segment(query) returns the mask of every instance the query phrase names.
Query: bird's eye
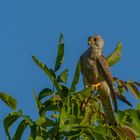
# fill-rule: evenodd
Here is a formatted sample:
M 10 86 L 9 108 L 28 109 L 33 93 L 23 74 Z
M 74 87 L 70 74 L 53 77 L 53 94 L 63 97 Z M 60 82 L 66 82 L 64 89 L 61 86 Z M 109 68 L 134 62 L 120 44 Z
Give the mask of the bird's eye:
M 97 40 L 97 38 L 94 38 L 95 43 Z

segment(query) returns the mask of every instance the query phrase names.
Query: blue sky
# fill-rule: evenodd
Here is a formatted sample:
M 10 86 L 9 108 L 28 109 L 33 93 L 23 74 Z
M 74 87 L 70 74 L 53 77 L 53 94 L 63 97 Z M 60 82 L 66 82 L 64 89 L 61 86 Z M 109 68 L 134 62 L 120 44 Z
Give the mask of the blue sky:
M 104 53 L 106 56 L 113 51 L 118 41 L 122 41 L 123 47 L 122 58 L 120 62 L 111 68 L 113 75 L 125 80 L 133 80 L 140 81 L 140 67 L 139 63 L 140 55 L 139 56 L 140 48 L 140 1 L 138 0 L 133 1 L 123 0 L 112 1 L 112 0 L 105 1 L 101 0 L 89 0 L 85 1 L 77 0 L 69 0 L 71 1 L 61 0 L 57 1 L 51 0 L 44 0 L 40 1 L 34 0 L 14 1 L 0 1 L 0 74 L 0 91 L 8 93 L 17 99 L 18 103 L 18 108 L 21 108 L 25 114 L 30 115 L 33 120 L 37 119 L 38 115 L 32 93 L 33 88 L 37 93 L 42 89 L 50 86 L 49 80 L 45 75 L 32 61 L 31 56 L 33 54 L 50 67 L 53 67 L 57 49 L 59 33 L 62 32 L 64 36 L 65 48 L 65 60 L 63 68 L 69 68 L 69 82 L 74 74 L 75 67 L 80 55 L 87 49 L 87 37 L 93 34 L 99 34 L 104 38 L 105 42 Z M 2 121 L 5 115 L 11 111 L 1 100 L 0 103 L 0 139 L 5 140 L 6 138 L 2 124 Z M 138 101 L 133 97 L 127 93 L 129 99 L 135 106 Z M 78 86 L 79 90 L 83 88 L 81 81 Z M 28 131 L 24 135 L 23 140 L 27 139 Z M 120 102 L 120 108 L 127 107 Z M 15 126 L 11 129 L 14 130 Z

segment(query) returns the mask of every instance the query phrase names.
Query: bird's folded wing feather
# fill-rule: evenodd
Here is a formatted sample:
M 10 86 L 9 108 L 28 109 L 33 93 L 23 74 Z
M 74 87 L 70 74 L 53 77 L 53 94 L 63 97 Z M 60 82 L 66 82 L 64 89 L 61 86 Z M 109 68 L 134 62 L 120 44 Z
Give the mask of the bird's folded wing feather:
M 118 106 L 117 106 L 116 91 L 115 90 L 113 78 L 109 68 L 108 64 L 105 59 L 103 55 L 102 55 L 98 57 L 97 58 L 97 64 L 99 69 L 100 75 L 101 73 L 103 78 L 104 77 L 108 84 L 110 88 L 111 92 L 110 94 L 111 94 L 112 101 L 115 109 L 117 112 Z
M 106 79 L 113 93 L 117 95 L 115 96 L 120 100 L 127 104 L 127 105 L 132 106 L 132 104 L 125 98 L 126 97 L 121 94 L 122 93 L 117 92 L 114 86 L 114 82 L 113 77 L 109 69 L 109 66 L 105 59 L 106 58 L 102 55 L 96 59 L 99 59 L 97 60 L 99 64 L 99 66 L 104 72 L 103 71 L 104 76 Z M 114 95 L 112 95 L 113 97 L 114 99 Z

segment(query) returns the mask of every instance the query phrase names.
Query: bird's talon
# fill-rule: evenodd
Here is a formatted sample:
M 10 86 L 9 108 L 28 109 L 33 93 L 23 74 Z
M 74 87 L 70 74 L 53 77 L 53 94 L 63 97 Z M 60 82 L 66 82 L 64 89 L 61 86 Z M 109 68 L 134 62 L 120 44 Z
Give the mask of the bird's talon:
M 96 83 L 98 84 L 92 84 L 91 87 L 93 91 L 96 90 L 98 90 L 98 88 L 100 85 L 100 83 Z

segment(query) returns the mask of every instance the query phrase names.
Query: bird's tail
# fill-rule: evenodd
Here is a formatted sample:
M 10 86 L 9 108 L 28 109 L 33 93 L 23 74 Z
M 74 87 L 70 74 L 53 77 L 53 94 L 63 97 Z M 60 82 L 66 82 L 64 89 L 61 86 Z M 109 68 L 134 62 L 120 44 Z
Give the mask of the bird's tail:
M 108 94 L 109 92 L 109 88 L 106 83 L 107 82 L 102 82 L 100 86 L 99 87 L 98 92 L 99 90 L 100 99 L 102 103 L 103 110 L 104 110 L 107 122 L 109 125 L 116 125 L 117 124 L 114 113 L 111 103 L 110 99 L 110 95 Z
M 108 124 L 111 125 L 117 125 L 116 118 L 115 120 L 114 112 L 112 108 L 109 96 L 105 96 L 107 97 L 105 98 L 102 96 L 100 96 L 102 103 L 102 104 L 105 114 L 106 119 Z
M 116 113 L 118 109 L 118 106 L 116 96 L 116 92 L 115 87 L 114 89 L 112 85 L 108 85 L 110 86 L 110 95 L 112 99 L 112 102 L 114 106 L 115 110 Z

